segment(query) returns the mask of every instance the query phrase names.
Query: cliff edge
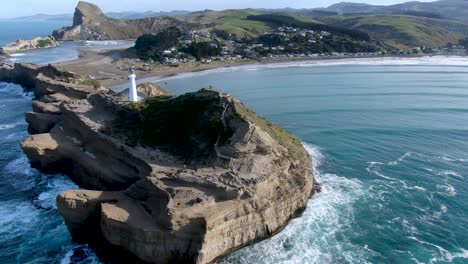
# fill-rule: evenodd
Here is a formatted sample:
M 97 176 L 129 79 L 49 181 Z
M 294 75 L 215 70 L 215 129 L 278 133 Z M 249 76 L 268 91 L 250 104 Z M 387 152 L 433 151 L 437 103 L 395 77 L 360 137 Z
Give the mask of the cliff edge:
M 301 214 L 314 190 L 314 182 L 311 158 L 299 141 L 286 131 L 254 113 L 234 97 L 211 89 L 175 96 L 168 93 L 148 99 L 140 103 L 129 103 L 101 87 L 81 85 L 81 77 L 71 73 L 62 72 L 50 66 L 44 67 L 18 64 L 14 66 L 4 65 L 0 71 L 0 80 L 15 82 L 34 89 L 39 100 L 33 103 L 33 112 L 26 114 L 33 134 L 20 144 L 34 167 L 44 171 L 65 173 L 86 190 L 73 190 L 62 193 L 57 199 L 58 209 L 75 240 L 90 243 L 105 261 L 123 263 L 137 260 L 147 263 L 210 263 L 232 251 L 272 236 L 286 226 L 291 219 Z

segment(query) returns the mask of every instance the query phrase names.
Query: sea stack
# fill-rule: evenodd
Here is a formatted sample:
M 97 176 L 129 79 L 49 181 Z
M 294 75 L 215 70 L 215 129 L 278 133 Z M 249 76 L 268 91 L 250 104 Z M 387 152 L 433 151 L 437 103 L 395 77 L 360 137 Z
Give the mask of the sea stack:
M 82 77 L 53 68 L 19 64 L 0 68 L 0 79 L 22 84 L 33 88 L 38 98 L 32 116 L 37 117 L 47 115 L 47 126 L 42 126 L 41 117 L 30 123 L 37 130 L 20 144 L 34 168 L 49 172 L 60 172 L 68 175 L 84 190 L 71 190 L 60 194 L 57 199 L 58 210 L 75 240 L 90 244 L 105 261 L 124 263 L 210 263 L 231 252 L 274 235 L 305 210 L 308 200 L 315 190 L 311 158 L 300 142 L 288 132 L 251 111 L 236 98 L 211 89 L 175 96 L 167 95 L 151 97 L 137 104 L 131 104 L 103 90 L 98 91 L 89 86 L 82 86 Z
M 74 13 L 73 24 L 71 27 L 64 27 L 53 32 L 53 36 L 58 40 L 64 41 L 71 40 L 104 40 L 127 39 L 135 39 L 144 34 L 155 34 L 169 27 L 189 27 L 175 18 L 171 17 L 157 17 L 141 19 L 134 19 L 124 20 L 114 19 L 106 16 L 97 5 L 83 1 L 79 1 Z

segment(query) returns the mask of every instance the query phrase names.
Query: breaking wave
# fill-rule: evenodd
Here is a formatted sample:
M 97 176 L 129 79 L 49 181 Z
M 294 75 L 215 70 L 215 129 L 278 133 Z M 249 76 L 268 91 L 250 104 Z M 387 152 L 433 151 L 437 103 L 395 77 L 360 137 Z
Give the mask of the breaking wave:
M 367 247 L 355 244 L 350 241 L 344 241 L 340 239 L 343 233 L 352 229 L 354 218 L 354 209 L 353 204 L 367 194 L 360 180 L 346 178 L 335 174 L 321 172 L 321 166 L 324 161 L 324 156 L 319 148 L 308 144 L 303 144 L 313 158 L 314 175 L 321 185 L 321 192 L 315 194 L 308 204 L 308 208 L 301 217 L 292 221 L 281 233 L 270 239 L 241 250 L 223 259 L 218 263 L 304 263 L 305 259 L 309 263 L 324 263 L 357 262 L 375 253 Z

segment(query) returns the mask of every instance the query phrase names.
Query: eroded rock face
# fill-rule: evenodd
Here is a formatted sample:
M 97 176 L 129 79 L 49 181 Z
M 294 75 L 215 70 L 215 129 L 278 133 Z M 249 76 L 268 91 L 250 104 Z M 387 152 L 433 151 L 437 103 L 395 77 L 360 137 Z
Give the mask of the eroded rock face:
M 98 6 L 82 1 L 80 1 L 75 10 L 72 27 L 66 27 L 54 31 L 53 36 L 59 40 L 88 40 L 135 39 L 144 34 L 156 34 L 166 28 L 173 26 L 178 26 L 182 27 L 187 26 L 173 17 L 159 17 L 139 19 L 125 20 L 113 19 L 105 16 Z
M 100 241 L 91 246 L 105 246 L 118 259 L 123 252 L 126 257 L 150 263 L 209 263 L 222 256 L 239 248 L 272 236 L 286 226 L 291 219 L 300 215 L 314 190 L 311 158 L 298 140 L 279 127 L 258 116 L 233 97 L 213 90 L 204 90 L 175 97 L 152 98 L 141 104 L 131 104 L 120 101 L 105 93 L 93 91 L 81 98 L 81 86 L 73 86 L 76 91 L 61 88 L 52 93 L 39 96 L 40 103 L 35 103 L 36 114 L 54 115 L 58 118 L 51 131 L 33 135 L 22 142 L 21 146 L 34 167 L 45 171 L 65 173 L 86 190 L 71 190 L 60 194 L 57 200 L 58 209 L 74 238 L 86 242 Z M 4 76 L 11 76 L 16 70 L 12 68 L 3 72 Z M 37 77 L 42 71 L 36 68 Z M 148 136 L 158 136 L 157 140 Z

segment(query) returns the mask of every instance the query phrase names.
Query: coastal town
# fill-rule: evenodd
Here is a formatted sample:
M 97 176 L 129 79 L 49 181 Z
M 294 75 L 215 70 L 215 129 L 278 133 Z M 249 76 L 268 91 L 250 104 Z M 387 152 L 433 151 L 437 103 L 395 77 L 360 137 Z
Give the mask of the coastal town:
M 165 65 L 174 66 L 182 64 L 209 64 L 215 62 L 232 62 L 250 60 L 273 60 L 302 59 L 333 58 L 371 57 L 382 56 L 407 56 L 430 55 L 450 55 L 463 56 L 467 55 L 467 47 L 459 44 L 453 44 L 438 48 L 416 47 L 407 50 L 387 48 L 377 41 L 369 40 L 356 41 L 346 36 L 327 31 L 318 31 L 307 29 L 291 27 L 279 27 L 275 30 L 263 33 L 260 37 L 249 39 L 238 39 L 236 35 L 221 31 L 190 31 L 180 34 L 171 46 L 163 46 L 161 41 L 157 41 L 155 45 L 149 44 L 153 53 L 149 55 L 145 51 L 144 55 L 138 54 L 131 60 L 135 62 L 158 63 Z M 148 71 L 151 69 L 149 64 L 144 64 L 136 70 Z

